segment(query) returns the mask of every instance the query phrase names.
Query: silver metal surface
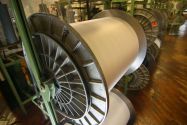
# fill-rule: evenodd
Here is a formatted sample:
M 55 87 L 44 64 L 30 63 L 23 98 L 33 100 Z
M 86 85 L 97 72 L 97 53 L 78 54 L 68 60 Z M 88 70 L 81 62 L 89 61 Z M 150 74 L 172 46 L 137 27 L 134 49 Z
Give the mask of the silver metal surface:
M 139 47 L 139 43 L 138 38 L 136 33 L 130 25 L 126 22 L 118 18 L 112 17 L 103 17 L 105 18 L 101 18 L 83 22 L 72 24 L 71 25 L 74 29 L 75 31 L 79 33 L 84 40 L 87 45 L 91 50 L 95 57 L 101 69 L 106 81 L 109 91 L 110 91 L 119 80 L 127 71 L 130 67 L 130 66 L 134 61 L 138 54 Z
M 36 42 L 37 50 L 41 53 L 41 61 L 49 67 L 45 68 L 50 71 L 45 76 L 48 78 L 52 78 L 49 76 L 54 76 L 53 81 L 57 81 L 56 78 L 66 77 L 70 77 L 69 84 L 65 86 L 66 82 L 62 83 L 64 89 L 72 87 L 66 91 L 68 93 L 66 96 L 76 93 L 81 97 L 85 97 L 84 101 L 80 100 L 87 108 L 80 108 L 82 109 L 86 109 L 86 112 L 79 115 L 80 112 L 77 112 L 80 107 L 75 110 L 74 109 L 74 113 L 69 110 L 69 114 L 65 110 L 69 109 L 68 108 L 64 108 L 59 111 L 65 111 L 60 114 L 73 120 L 76 124 L 85 125 L 99 125 L 104 121 L 108 111 L 109 105 L 109 92 L 122 76 L 128 71 L 133 71 L 139 67 L 144 59 L 146 51 L 146 41 L 145 36 L 143 30 L 135 20 L 134 26 L 130 23 L 130 19 L 122 12 L 113 10 L 112 12 L 118 13 L 117 16 L 110 16 L 101 18 L 69 25 L 64 23 L 54 16 L 41 13 L 36 14 L 32 15 L 29 19 L 30 28 L 34 34 L 39 34 L 43 41 L 37 44 Z M 56 63 L 55 56 L 59 57 L 58 63 L 63 64 L 65 57 L 72 61 L 68 61 L 71 68 L 66 70 L 67 67 L 60 67 L 56 65 L 57 70 L 59 70 L 63 72 L 67 71 L 67 72 L 58 76 L 53 74 L 57 71 L 50 68 L 50 65 Z M 65 105 L 67 104 L 70 109 L 74 105 L 71 99 L 69 101 L 64 94 L 64 98 L 66 98 L 62 104 Z M 80 77 L 77 78 L 81 81 L 75 83 L 76 85 L 72 84 L 72 80 L 75 80 L 75 76 L 74 73 Z M 80 92 L 76 87 L 79 83 L 84 89 Z M 42 52 L 42 45 L 41 43 L 45 43 L 46 46 L 43 47 L 46 50 Z M 56 103 L 57 105 L 60 99 L 56 99 Z M 58 52 L 60 48 L 63 52 Z M 110 11 L 105 11 L 106 13 L 110 13 Z M 125 18 L 119 18 L 120 15 Z M 57 91 L 56 96 L 59 96 Z M 72 70 L 70 69 L 76 69 L 76 71 Z M 46 64 L 46 59 L 48 60 Z M 58 106 L 58 110 L 60 106 L 61 105 Z M 59 113 L 57 110 L 57 115 Z M 131 68 L 132 70 L 128 70 Z M 65 93 L 61 93 L 62 95 Z M 71 102 L 71 106 L 69 105 Z
M 134 30 L 136 33 L 139 43 L 139 48 L 138 53 L 139 51 L 138 55 L 134 61 L 131 65 L 126 73 L 126 75 L 127 75 L 135 71 L 139 68 L 143 61 L 145 56 L 147 43 L 146 38 L 144 31 L 141 26 L 136 19 L 129 15 L 124 13 L 123 11 L 115 10 L 109 10 L 111 11 L 106 10 L 104 11 L 103 11 L 94 16 L 94 19 L 105 17 L 116 17 L 121 19 L 128 23 Z M 125 42 L 129 42 L 130 44 L 130 41 L 122 41 Z M 123 35 L 127 36 L 126 34 Z

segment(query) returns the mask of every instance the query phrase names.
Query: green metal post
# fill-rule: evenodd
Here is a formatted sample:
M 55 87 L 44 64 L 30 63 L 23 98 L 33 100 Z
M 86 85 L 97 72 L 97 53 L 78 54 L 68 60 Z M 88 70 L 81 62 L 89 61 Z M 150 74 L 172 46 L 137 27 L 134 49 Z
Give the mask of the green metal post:
M 133 15 L 134 15 L 135 4 L 135 0 L 131 0 L 131 7 L 130 14 Z
M 35 53 L 33 52 L 32 39 L 30 34 L 28 28 L 24 12 L 21 1 L 19 0 L 10 0 L 10 4 L 15 17 L 16 23 L 18 30 L 20 36 L 24 46 L 31 68 L 33 74 L 37 84 L 37 86 L 40 92 L 44 91 L 42 89 L 41 83 L 42 83 L 40 79 L 40 74 L 39 65 L 41 65 L 36 63 L 39 63 L 36 59 Z M 52 124 L 52 125 L 56 125 L 57 124 L 54 116 L 54 113 L 48 101 L 46 100 L 44 95 L 42 93 L 41 95 L 44 103 L 50 120 Z
M 20 107 L 22 111 L 26 114 L 26 111 L 22 102 L 19 95 L 18 94 L 15 87 L 13 82 L 10 76 L 9 75 L 9 74 L 4 63 L 3 64 L 3 60 L 0 58 L 0 67 L 2 71 L 5 76 L 8 83 L 16 99 L 17 100 Z
M 28 33 L 27 34 L 27 29 L 25 25 L 25 20 L 24 20 L 20 11 L 20 9 L 18 5 L 19 5 L 17 0 L 10 0 L 11 5 L 12 9 L 12 10 L 14 13 L 16 21 L 16 23 L 18 30 L 20 36 L 22 41 L 25 48 L 25 50 L 29 59 L 30 64 L 32 68 L 32 71 L 38 83 L 40 83 L 39 75 L 39 71 L 35 60 L 34 58 L 33 51 L 31 47 L 31 39 Z M 38 88 L 40 89 L 40 84 L 38 84 Z
M 107 10 L 107 9 L 111 9 L 111 0 L 105 0 L 103 1 L 104 3 L 104 9 Z

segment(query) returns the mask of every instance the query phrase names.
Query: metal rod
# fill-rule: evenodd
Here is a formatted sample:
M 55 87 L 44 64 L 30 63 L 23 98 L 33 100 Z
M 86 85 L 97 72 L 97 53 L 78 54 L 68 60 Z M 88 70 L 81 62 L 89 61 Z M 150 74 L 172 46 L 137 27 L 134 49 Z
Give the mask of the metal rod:
M 130 14 L 133 15 L 134 14 L 135 4 L 135 0 L 131 0 L 131 7 Z
M 23 104 L 26 104 L 30 102 L 35 98 L 38 96 L 35 95 L 31 97 L 30 97 L 24 101 L 23 100 Z
M 20 59 L 16 60 L 10 62 L 6 64 L 5 63 L 5 67 L 8 67 L 13 65 L 16 64 L 20 63 Z

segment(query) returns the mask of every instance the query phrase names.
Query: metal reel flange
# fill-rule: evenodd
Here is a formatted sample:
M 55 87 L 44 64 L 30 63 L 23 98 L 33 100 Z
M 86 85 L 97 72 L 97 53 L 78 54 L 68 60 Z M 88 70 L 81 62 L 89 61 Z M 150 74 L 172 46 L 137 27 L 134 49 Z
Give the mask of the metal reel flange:
M 36 49 L 41 53 L 46 53 L 41 55 L 40 53 L 42 60 L 48 59 L 52 63 L 56 63 L 54 67 L 56 67 L 53 71 L 50 70 L 49 63 L 51 68 L 52 67 L 50 63 L 43 62 L 49 69 L 51 72 L 51 74 L 56 74 L 55 78 L 56 77 L 60 79 L 60 80 L 56 82 L 60 82 L 64 89 L 59 91 L 63 91 L 59 93 L 57 88 L 54 104 L 57 115 L 61 115 L 69 119 L 72 119 L 73 122 L 79 125 L 98 125 L 102 123 L 106 116 L 108 109 L 108 90 L 106 85 L 102 74 L 95 58 L 92 53 L 85 44 L 83 39 L 67 24 L 61 21 L 57 18 L 55 16 L 42 13 L 38 13 L 33 15 L 29 18 L 29 22 L 32 33 L 36 34 L 40 34 L 40 36 L 43 40 L 43 42 L 37 44 L 38 48 Z M 75 95 L 72 93 L 77 93 L 80 99 L 79 101 L 75 99 L 67 98 L 70 97 L 75 98 Z M 41 43 L 45 43 L 46 51 L 42 52 Z M 64 63 L 69 66 L 69 69 L 59 67 Z M 61 106 L 61 110 L 58 103 L 64 101 Z M 53 50 L 47 46 L 51 46 L 57 49 Z M 60 59 L 55 60 L 56 55 Z M 75 106 L 80 102 L 80 106 Z M 58 119 L 59 123 L 63 119 Z M 67 53 L 62 55 L 62 52 Z M 65 107 L 66 104 L 70 107 Z M 59 78 L 63 76 L 62 80 Z M 69 95 L 73 94 L 74 97 Z M 49 56 L 49 50 L 51 54 Z M 75 112 L 73 108 L 77 110 Z M 79 116 L 78 113 L 82 113 Z M 58 95 L 61 94 L 61 97 Z M 59 73 L 55 73 L 59 71 Z M 58 84 L 54 86 L 58 86 Z M 80 90 L 80 86 L 82 89 Z M 75 105 L 74 103 L 77 101 Z
M 147 86 L 149 84 L 150 76 L 149 70 L 142 64 L 136 71 L 126 76 L 123 76 L 120 81 L 119 84 L 119 86 L 126 86 L 123 84 L 127 84 L 128 90 L 141 90 Z
M 153 69 L 153 68 L 156 64 L 156 62 L 153 54 L 148 51 L 147 51 L 145 59 L 143 63 L 143 64 L 149 71 L 150 73 Z
M 67 117 L 71 119 L 77 119 L 83 116 L 88 109 L 88 105 L 89 101 L 85 84 L 84 85 L 83 80 L 76 66 L 68 55 L 66 51 L 54 40 L 48 36 L 44 34 L 40 33 L 38 33 L 34 35 L 35 39 L 34 44 L 38 54 L 42 68 L 43 83 L 46 84 L 54 84 L 55 92 L 54 98 L 53 101 L 58 113 L 60 113 Z
M 158 24 L 159 28 L 160 32 L 159 31 L 159 36 L 162 35 L 163 35 L 163 33 L 167 30 L 168 22 L 168 17 L 166 11 L 157 9 L 152 9 L 151 11 L 156 19 L 158 20 L 158 22 L 159 26 Z
M 128 84 L 128 89 L 131 90 L 140 90 L 146 87 L 149 83 L 150 78 L 150 74 L 147 68 L 142 64 L 139 69 L 135 71 L 135 72 L 130 75 L 132 75 L 132 79 L 131 80 Z
M 151 11 L 152 10 L 142 9 L 136 9 L 134 13 L 134 17 L 136 18 L 143 28 L 145 32 L 147 41 L 149 41 L 148 44 L 149 44 L 153 43 L 158 36 L 159 34 L 159 29 L 160 31 L 158 24 L 158 20 L 156 19 Z
M 148 48 L 147 51 L 152 54 L 155 60 L 156 60 L 157 56 L 158 57 L 160 49 L 159 48 L 156 43 L 151 44 Z

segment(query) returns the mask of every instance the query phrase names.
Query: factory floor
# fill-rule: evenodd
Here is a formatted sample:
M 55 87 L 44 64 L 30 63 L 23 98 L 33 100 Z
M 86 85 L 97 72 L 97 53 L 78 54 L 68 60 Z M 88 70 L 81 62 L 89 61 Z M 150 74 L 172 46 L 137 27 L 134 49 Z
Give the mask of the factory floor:
M 187 125 L 187 31 L 183 31 L 183 36 L 171 36 L 165 35 L 163 38 L 163 42 L 160 54 L 154 71 L 151 76 L 151 80 L 149 85 L 144 89 L 140 91 L 136 92 L 129 92 L 127 96 L 129 97 L 133 104 L 135 108 L 137 116 L 136 120 L 135 125 Z M 0 95 L 0 112 L 6 110 L 14 119 L 14 125 L 49 125 L 44 118 L 42 114 L 38 108 L 32 104 L 26 106 L 28 113 L 27 115 L 23 115 L 19 110 L 13 112 L 7 108 L 6 104 L 1 102 L 3 102 L 3 99 Z M 13 125 L 13 124 L 6 124 L 7 122 L 2 123 L 3 119 L 0 113 L 0 125 Z M 6 119 L 3 120 L 6 121 Z
M 163 42 L 161 50 L 159 57 L 157 61 L 157 65 L 155 68 L 155 70 L 151 76 L 151 80 L 150 85 L 143 90 L 135 93 L 130 92 L 128 96 L 132 102 L 135 108 L 137 115 L 135 125 L 187 125 L 187 32 L 187 28 L 181 28 L 181 36 L 171 36 L 165 35 L 163 38 Z M 187 26 L 186 23 L 183 27 Z

